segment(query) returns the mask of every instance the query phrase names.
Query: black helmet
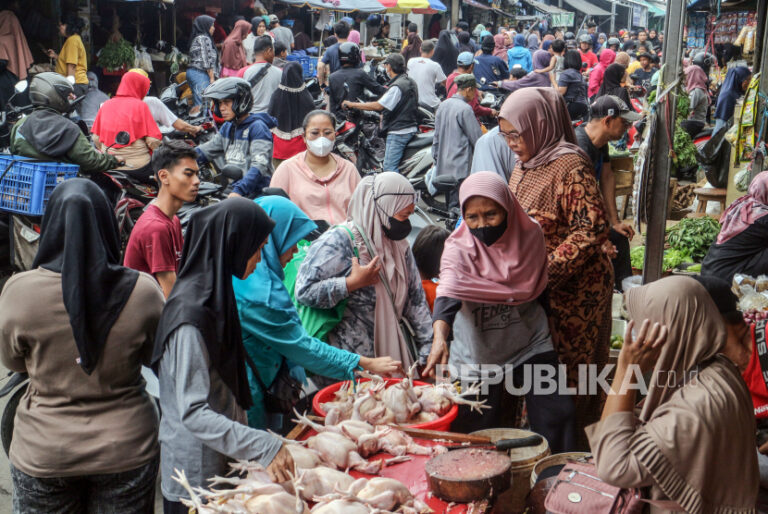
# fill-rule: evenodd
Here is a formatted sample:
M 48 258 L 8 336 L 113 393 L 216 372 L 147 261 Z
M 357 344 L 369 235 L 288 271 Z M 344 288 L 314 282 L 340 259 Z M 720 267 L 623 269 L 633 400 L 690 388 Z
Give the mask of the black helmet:
M 706 74 L 709 74 L 711 66 L 715 64 L 717 58 L 713 55 L 704 51 L 701 51 L 694 56 L 692 60 L 692 64 L 696 65 L 702 68 Z
M 339 45 L 339 58 L 342 66 L 349 65 L 356 67 L 361 61 L 361 54 L 359 46 L 357 44 L 350 42 L 346 42 Z
M 569 40 L 573 40 L 576 38 L 574 33 L 570 31 L 569 31 L 564 34 L 564 38 L 566 41 Z
M 35 75 L 30 83 L 29 90 L 29 96 L 32 104 L 36 106 L 44 106 L 49 107 L 63 114 L 69 113 L 73 107 L 69 99 L 70 94 L 74 94 L 74 90 L 73 86 L 66 78 L 59 74 L 54 72 L 43 72 Z
M 587 43 L 591 45 L 593 44 L 593 42 L 592 37 L 588 34 L 583 34 L 578 37 L 578 42 L 579 44 L 583 43 Z
M 607 40 L 607 45 L 608 47 L 615 46 L 620 46 L 621 44 L 620 40 L 619 39 L 615 37 L 612 37 Z
M 577 45 L 575 39 L 568 39 L 570 40 L 566 40 L 566 48 L 569 49 L 576 49 L 577 47 Z
M 236 118 L 244 114 L 249 113 L 253 103 L 253 98 L 250 83 L 243 79 L 232 77 L 225 77 L 217 80 L 208 86 L 204 91 L 202 97 L 205 100 L 212 100 L 214 105 L 213 110 L 217 116 L 221 116 L 219 105 L 219 100 L 229 99 L 233 100 L 232 108 Z

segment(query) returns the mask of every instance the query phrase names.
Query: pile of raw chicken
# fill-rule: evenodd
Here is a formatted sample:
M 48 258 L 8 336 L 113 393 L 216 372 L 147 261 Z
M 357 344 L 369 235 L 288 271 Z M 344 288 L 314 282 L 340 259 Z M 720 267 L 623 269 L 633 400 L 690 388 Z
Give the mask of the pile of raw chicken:
M 242 461 L 232 465 L 239 477 L 213 477 L 209 490 L 191 487 L 183 471 L 176 470 L 175 478 L 189 492 L 190 500 L 182 500 L 186 505 L 195 509 L 198 514 L 229 513 L 287 514 L 382 514 L 391 513 L 418 514 L 433 512 L 425 503 L 414 497 L 405 485 L 393 478 L 378 477 L 356 479 L 349 474 L 350 470 L 376 475 L 385 466 L 410 460 L 410 455 L 431 455 L 446 452 L 445 446 L 421 446 L 404 432 L 385 423 L 422 412 L 443 413 L 450 408 L 451 395 L 445 391 L 453 391 L 456 400 L 465 401 L 452 387 L 430 386 L 431 394 L 423 385 L 417 393 L 410 377 L 388 388 L 379 387 L 385 382 L 379 377 L 374 377 L 343 401 L 352 404 L 349 415 L 356 419 L 342 419 L 346 411 L 340 408 L 329 409 L 323 426 L 297 413 L 297 421 L 313 429 L 317 434 L 302 441 L 283 439 L 295 465 L 294 479 L 281 484 L 272 483 L 260 464 Z M 389 454 L 392 458 L 369 461 L 365 459 L 381 452 Z M 381 405 L 369 407 L 360 405 L 378 396 Z M 402 410 L 392 399 L 396 397 L 406 404 Z M 478 408 L 484 407 L 483 402 L 469 402 Z M 310 511 L 308 502 L 315 503 Z M 387 389 L 395 389 L 394 393 L 387 393 Z M 365 416 L 377 410 L 370 418 Z
M 432 421 L 446 414 L 454 404 L 464 404 L 479 412 L 486 407 L 484 401 L 472 401 L 465 397 L 478 394 L 480 386 L 476 383 L 459 394 L 452 383 L 446 382 L 435 385 L 414 386 L 413 375 L 416 367 L 412 367 L 404 380 L 389 386 L 383 378 L 363 372 L 361 376 L 370 380 L 363 382 L 346 382 L 335 394 L 334 400 L 320 405 L 332 425 L 337 420 L 355 420 L 366 421 L 372 425 L 391 424 L 418 424 Z

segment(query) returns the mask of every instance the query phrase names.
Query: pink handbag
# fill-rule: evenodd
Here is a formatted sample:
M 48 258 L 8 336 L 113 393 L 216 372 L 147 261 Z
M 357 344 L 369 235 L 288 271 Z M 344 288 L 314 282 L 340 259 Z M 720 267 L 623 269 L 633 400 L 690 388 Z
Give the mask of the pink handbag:
M 638 514 L 642 512 L 646 504 L 642 497 L 639 489 L 624 489 L 610 485 L 598 478 L 596 468 L 591 458 L 589 461 L 569 461 L 562 469 L 557 477 L 557 481 L 548 494 L 545 500 L 545 507 L 547 511 L 556 514 L 581 514 L 585 513 Z

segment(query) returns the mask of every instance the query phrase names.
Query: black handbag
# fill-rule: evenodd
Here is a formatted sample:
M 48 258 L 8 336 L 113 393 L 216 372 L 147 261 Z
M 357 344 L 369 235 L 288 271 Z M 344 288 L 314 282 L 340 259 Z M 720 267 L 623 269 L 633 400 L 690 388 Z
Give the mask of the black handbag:
M 283 414 L 288 414 L 292 413 L 295 406 L 300 401 L 302 390 L 302 383 L 291 376 L 290 371 L 286 363 L 286 359 L 283 358 L 277 374 L 270 386 L 266 387 L 260 376 L 259 372 L 255 364 L 247 353 L 245 352 L 246 362 L 251 369 L 259 385 L 264 393 L 264 398 L 265 410 L 270 413 Z

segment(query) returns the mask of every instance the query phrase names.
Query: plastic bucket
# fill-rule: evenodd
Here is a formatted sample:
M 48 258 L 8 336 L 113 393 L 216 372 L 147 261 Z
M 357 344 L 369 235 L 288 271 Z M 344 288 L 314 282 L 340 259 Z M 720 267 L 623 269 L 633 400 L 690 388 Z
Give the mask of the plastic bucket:
M 453 420 L 455 420 L 458 414 L 458 406 L 454 404 L 448 412 L 442 416 L 432 421 L 428 422 L 409 425 L 404 425 L 409 428 L 413 428 L 440 431 L 450 431 L 450 427 Z M 326 413 L 320 406 L 321 404 L 335 400 L 335 393 L 348 381 L 344 381 L 333 384 L 322 389 L 315 394 L 312 402 L 313 410 L 318 416 L 325 417 Z M 385 378 L 386 385 L 388 387 L 403 380 L 402 378 Z M 431 385 L 425 382 L 414 380 L 414 386 L 418 386 Z M 359 382 L 365 382 L 369 379 L 363 379 Z
M 539 475 L 548 468 L 554 466 L 563 465 L 570 461 L 592 456 L 591 454 L 586 452 L 568 452 L 566 453 L 562 453 L 550 455 L 542 459 L 535 464 L 530 475 L 530 483 L 531 489 L 535 485 Z
M 512 449 L 508 452 L 512 462 L 511 473 L 512 471 L 511 488 L 506 493 L 504 511 L 520 513 L 524 512 L 526 508 L 526 499 L 531 488 L 530 481 L 531 473 L 537 462 L 551 454 L 547 439 L 543 438 L 543 442 L 536 446 Z M 482 430 L 470 433 L 474 435 L 488 437 L 493 442 L 503 439 L 510 439 L 523 438 L 538 434 L 534 432 L 520 429 L 499 428 Z

